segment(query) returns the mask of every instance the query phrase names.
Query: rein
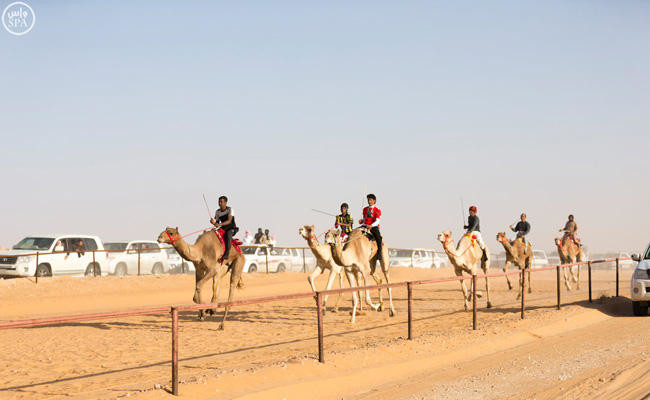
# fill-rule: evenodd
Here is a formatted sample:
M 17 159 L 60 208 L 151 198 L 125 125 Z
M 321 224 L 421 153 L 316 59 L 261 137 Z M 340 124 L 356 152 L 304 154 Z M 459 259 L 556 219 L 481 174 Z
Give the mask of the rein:
M 171 235 L 166 229 L 165 232 L 170 241 L 170 245 L 171 243 L 172 245 L 176 242 L 184 238 L 195 234 L 200 232 L 204 232 L 209 230 L 212 228 L 205 228 L 198 230 L 182 236 L 178 233 Z M 174 238 L 177 234 L 179 237 L 175 239 Z

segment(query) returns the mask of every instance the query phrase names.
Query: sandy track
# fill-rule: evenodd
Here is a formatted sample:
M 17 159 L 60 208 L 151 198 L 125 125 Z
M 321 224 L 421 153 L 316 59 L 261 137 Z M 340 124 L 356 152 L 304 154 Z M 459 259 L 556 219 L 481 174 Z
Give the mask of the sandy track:
M 555 281 L 554 272 L 533 274 L 533 294 L 529 296 L 531 308 L 523 322 L 517 313 L 516 293 L 507 291 L 504 278 L 492 280 L 495 309 L 479 311 L 480 331 L 471 331 L 471 314 L 463 312 L 458 282 L 414 289 L 416 341 L 405 341 L 405 290 L 395 290 L 398 315 L 391 319 L 387 313 L 367 313 L 352 327 L 348 322 L 349 298 L 342 299 L 343 312 L 325 316 L 327 365 L 316 363 L 315 311 L 312 299 L 246 306 L 234 309 L 225 332 L 216 331 L 216 322 L 197 322 L 193 313 L 181 313 L 180 347 L 182 391 L 185 398 L 305 398 L 378 398 L 382 392 L 393 398 L 457 398 L 482 392 L 481 398 L 526 397 L 555 398 L 562 382 L 561 397 L 576 391 L 576 399 L 593 387 L 606 388 L 620 398 L 645 391 L 646 370 L 629 368 L 648 360 L 647 334 L 650 318 L 632 318 L 625 299 L 600 299 L 593 306 L 584 302 L 586 283 L 576 295 L 563 292 L 564 302 L 571 303 L 558 312 L 553 310 Z M 157 384 L 169 384 L 170 317 L 161 315 L 44 327 L 1 331 L 0 398 L 40 398 L 73 395 L 78 398 L 113 398 L 125 395 L 156 398 L 169 396 L 163 390 L 150 390 Z M 27 281 L 0 281 L 2 307 L 0 314 L 2 320 L 186 303 L 193 293 L 193 276 L 140 277 L 43 280 L 37 285 Z M 246 288 L 236 295 L 242 298 L 307 291 L 305 274 L 246 275 Z M 399 269 L 393 272 L 394 281 L 452 275 L 450 270 L 419 270 Z M 595 271 L 594 298 L 613 293 L 612 271 Z M 630 392 L 629 382 L 643 382 L 636 392 Z M 546 378 L 523 371 L 541 371 Z M 492 388 L 497 378 L 509 378 Z M 612 335 L 620 326 L 625 335 Z M 625 274 L 622 287 L 626 289 L 629 279 Z M 546 368 L 537 368 L 535 362 L 542 362 Z M 620 352 L 610 350 L 619 343 Z

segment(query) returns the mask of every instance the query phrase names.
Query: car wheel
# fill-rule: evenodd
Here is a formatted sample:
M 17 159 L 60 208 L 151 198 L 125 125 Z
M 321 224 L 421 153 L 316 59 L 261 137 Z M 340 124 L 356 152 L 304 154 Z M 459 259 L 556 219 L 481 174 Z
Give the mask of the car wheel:
M 92 263 L 87 266 L 85 273 L 85 276 L 101 276 L 101 270 L 98 264 L 94 264 Z
M 157 263 L 153 266 L 152 270 L 152 274 L 155 275 L 159 275 L 164 273 L 164 272 L 162 264 L 158 263 Z
M 45 264 L 39 264 L 36 271 L 36 275 L 39 277 L 51 277 L 52 275 L 51 269 L 49 265 Z
M 648 314 L 648 305 L 644 306 L 642 306 L 642 302 L 636 301 L 637 302 L 633 302 L 633 314 L 636 316 L 647 316 Z
M 118 276 L 125 276 L 127 273 L 127 268 L 125 263 L 119 263 L 116 267 L 115 271 L 115 275 Z
M 249 273 L 253 273 L 257 272 L 257 268 L 256 264 L 251 264 L 249 267 L 248 271 Z
M 283 265 L 282 262 L 278 267 L 277 272 L 284 272 L 286 271 L 286 267 L 284 263 Z

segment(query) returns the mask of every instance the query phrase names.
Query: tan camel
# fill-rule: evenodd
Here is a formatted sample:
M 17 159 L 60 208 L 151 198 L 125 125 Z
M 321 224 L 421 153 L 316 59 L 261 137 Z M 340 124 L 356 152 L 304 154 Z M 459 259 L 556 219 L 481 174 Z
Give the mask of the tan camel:
M 567 239 L 564 245 L 562 243 L 562 238 L 556 238 L 555 243 L 557 247 L 558 254 L 562 264 L 569 264 L 582 261 L 583 257 L 583 251 L 582 246 L 577 245 L 573 240 Z M 563 268 L 564 272 L 564 280 L 567 291 L 572 289 L 570 281 L 573 280 L 576 284 L 576 290 L 580 289 L 579 282 L 580 270 L 580 266 L 576 266 L 572 267 L 567 267 Z M 572 270 L 577 267 L 577 277 Z M 569 278 L 569 274 L 571 275 L 571 279 Z
M 312 273 L 307 279 L 313 291 L 316 292 L 317 290 L 314 283 L 315 278 L 329 270 L 329 277 L 327 283 L 326 290 L 331 290 L 335 277 L 339 276 L 339 287 L 343 288 L 343 280 L 342 267 L 336 264 L 332 257 L 331 246 L 319 243 L 314 231 L 314 226 L 305 225 L 304 227 L 300 228 L 299 233 L 307 242 L 309 247 L 316 258 L 316 267 Z M 338 312 L 338 304 L 342 294 L 339 294 L 331 312 Z M 323 297 L 323 312 L 325 312 L 328 295 Z
M 506 259 L 503 271 L 507 272 L 509 266 L 514 263 L 521 271 L 528 271 L 528 293 L 532 293 L 531 282 L 531 267 L 533 260 L 533 253 L 531 244 L 529 242 L 525 244 L 522 239 L 516 239 L 513 241 L 509 241 L 504 232 L 499 232 L 496 237 L 496 240 L 502 244 L 505 250 L 506 255 Z M 513 288 L 508 275 L 505 275 L 510 291 Z M 519 292 L 517 298 L 518 300 L 521 296 L 521 277 L 520 279 Z
M 232 247 L 228 259 L 221 263 L 216 262 L 223 253 L 224 247 L 214 231 L 208 231 L 201 234 L 193 245 L 187 243 L 183 239 L 176 228 L 167 227 L 158 237 L 158 242 L 172 245 L 182 258 L 194 264 L 196 273 L 196 283 L 193 301 L 198 304 L 203 304 L 201 300 L 201 291 L 206 282 L 212 280 L 213 293 L 211 303 L 215 303 L 218 295 L 217 286 L 223 276 L 230 272 L 230 289 L 227 302 L 232 302 L 235 288 L 243 288 L 242 273 L 245 260 L 244 256 Z M 223 329 L 230 307 L 226 306 L 219 329 Z M 199 311 L 199 319 L 204 319 L 204 312 Z
M 473 241 L 465 234 L 459 241 L 456 248 L 454 248 L 452 236 L 450 231 L 446 231 L 439 234 L 437 238 L 441 242 L 446 253 L 455 270 L 456 276 L 462 276 L 463 272 L 473 275 L 478 275 L 479 270 L 478 265 L 479 260 L 484 274 L 488 273 L 491 257 L 487 245 L 485 248 L 485 259 L 483 259 L 483 252 L 475 241 Z M 471 292 L 468 291 L 463 280 L 460 281 L 464 299 L 464 305 L 466 312 L 469 308 L 469 303 L 471 299 Z M 491 308 L 489 278 L 485 277 L 487 297 L 487 308 Z M 477 295 L 479 298 L 482 294 L 477 289 Z
M 345 245 L 341 244 L 339 231 L 335 230 L 328 231 L 325 237 L 325 242 L 331 246 L 332 256 L 335 262 L 339 265 L 343 267 L 351 287 L 355 287 L 355 279 L 360 286 L 363 279 L 363 285 L 367 286 L 366 275 L 371 275 L 377 284 L 381 284 L 382 280 L 376 275 L 376 264 L 378 260 L 377 253 L 377 246 L 375 241 L 371 241 L 364 233 L 360 227 L 352 231 L 349 235 Z M 390 283 L 389 270 L 388 271 L 389 259 L 388 246 L 384 243 L 382 247 L 382 259 L 380 262 L 381 269 L 387 283 Z M 368 290 L 366 290 L 365 302 L 376 311 L 383 311 L 383 301 L 381 295 L 381 289 L 379 289 L 379 304 L 375 305 L 372 301 Z M 353 291 L 353 306 L 351 322 L 355 323 L 356 310 L 358 303 L 357 293 Z M 395 311 L 392 299 L 392 290 L 388 287 L 389 305 L 389 312 L 390 316 L 395 316 Z

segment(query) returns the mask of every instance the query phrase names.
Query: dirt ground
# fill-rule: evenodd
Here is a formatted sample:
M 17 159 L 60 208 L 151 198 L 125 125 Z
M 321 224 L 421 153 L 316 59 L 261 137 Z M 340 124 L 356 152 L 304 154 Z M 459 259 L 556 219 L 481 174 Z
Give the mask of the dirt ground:
M 515 291 L 508 291 L 504 278 L 491 278 L 493 309 L 485 309 L 485 297 L 479 299 L 478 330 L 473 332 L 471 313 L 463 311 L 459 282 L 416 287 L 414 291 L 414 341 L 406 340 L 406 289 L 393 291 L 397 315 L 389 318 L 388 312 L 367 312 L 349 325 L 350 295 L 343 296 L 339 313 L 327 313 L 324 319 L 326 364 L 317 363 L 317 352 L 315 302 L 310 299 L 234 307 L 225 331 L 219 331 L 216 317 L 200 323 L 193 312 L 180 314 L 180 398 L 241 399 L 532 399 L 641 399 L 650 393 L 650 318 L 632 317 L 630 302 L 625 297 L 615 298 L 614 270 L 595 270 L 592 303 L 587 302 L 586 270 L 581 274 L 581 290 L 562 291 L 563 309 L 555 310 L 555 271 L 533 273 L 532 292 L 527 298 L 526 318 L 521 320 Z M 154 315 L 0 331 L 0 398 L 66 398 L 97 399 L 110 398 L 173 399 L 169 393 L 171 348 L 170 315 Z M 194 276 L 163 276 L 42 279 L 37 285 L 28 280 L 0 280 L 0 320 L 10 320 L 190 303 L 193 292 Z M 245 288 L 235 295 L 239 299 L 309 291 L 305 273 L 245 274 Z M 393 282 L 454 275 L 450 269 L 428 270 L 402 268 L 392 270 Z M 621 277 L 621 296 L 629 295 L 629 270 Z

